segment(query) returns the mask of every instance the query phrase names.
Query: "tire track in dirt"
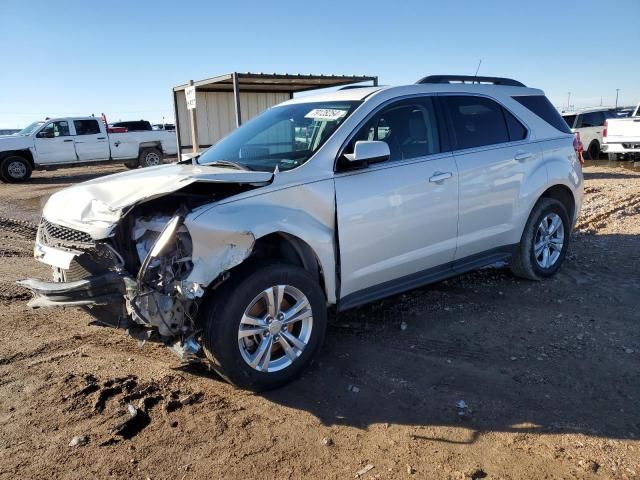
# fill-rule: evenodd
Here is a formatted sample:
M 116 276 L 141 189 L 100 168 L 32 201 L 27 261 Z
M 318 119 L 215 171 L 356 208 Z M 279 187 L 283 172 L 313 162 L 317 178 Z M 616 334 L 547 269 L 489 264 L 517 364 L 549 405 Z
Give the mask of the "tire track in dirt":
M 583 230 L 594 227 L 596 223 L 604 221 L 608 219 L 618 212 L 629 209 L 633 209 L 636 214 L 640 208 L 640 197 L 632 194 L 631 196 L 625 197 L 620 200 L 616 206 L 597 213 L 580 220 L 576 225 L 575 230 Z
M 35 224 L 30 222 L 0 217 L 0 231 L 13 233 L 19 235 L 17 236 L 25 237 L 29 239 L 35 239 L 36 234 L 38 226 Z

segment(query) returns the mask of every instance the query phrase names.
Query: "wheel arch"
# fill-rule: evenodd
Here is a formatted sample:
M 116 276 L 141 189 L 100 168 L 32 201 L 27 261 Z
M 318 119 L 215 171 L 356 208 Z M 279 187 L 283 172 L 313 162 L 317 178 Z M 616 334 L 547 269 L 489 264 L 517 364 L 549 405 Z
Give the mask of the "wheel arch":
M 570 219 L 574 219 L 575 215 L 576 203 L 573 193 L 566 185 L 561 184 L 557 184 L 550 187 L 541 194 L 540 198 L 551 198 L 560 201 L 566 209 Z
M 32 169 L 36 168 L 32 152 L 28 149 L 22 149 L 20 150 L 13 150 L 2 152 L 0 154 L 0 161 L 9 156 L 16 155 L 25 158 L 31 165 Z
M 326 285 L 324 279 L 324 273 L 321 262 L 312 247 L 302 239 L 289 233 L 282 231 L 277 231 L 259 238 L 255 241 L 251 255 L 247 261 L 276 260 L 280 262 L 299 266 L 311 274 L 321 287 L 326 299 L 327 295 Z

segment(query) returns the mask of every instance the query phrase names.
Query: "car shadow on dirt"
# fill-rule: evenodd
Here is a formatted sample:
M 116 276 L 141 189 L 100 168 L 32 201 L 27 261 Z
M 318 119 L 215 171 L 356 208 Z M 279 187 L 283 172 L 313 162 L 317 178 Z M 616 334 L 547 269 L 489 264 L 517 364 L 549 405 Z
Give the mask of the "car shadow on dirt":
M 571 256 L 558 276 L 543 282 L 527 282 L 514 278 L 508 270 L 481 270 L 339 315 L 330 329 L 318 362 L 301 380 L 281 389 L 263 395 L 272 402 L 315 415 L 324 425 L 347 425 L 364 429 L 376 424 L 415 426 L 414 438 L 457 443 L 474 443 L 482 433 L 496 431 L 555 434 L 567 432 L 606 437 L 632 439 L 640 437 L 640 418 L 637 414 L 637 403 L 640 396 L 640 355 L 637 295 L 640 285 L 638 271 L 619 291 L 621 271 L 600 270 L 579 261 L 586 255 L 584 246 Z M 452 438 L 440 438 L 428 429 L 435 426 L 460 427 Z M 638 246 L 638 237 L 623 239 Z

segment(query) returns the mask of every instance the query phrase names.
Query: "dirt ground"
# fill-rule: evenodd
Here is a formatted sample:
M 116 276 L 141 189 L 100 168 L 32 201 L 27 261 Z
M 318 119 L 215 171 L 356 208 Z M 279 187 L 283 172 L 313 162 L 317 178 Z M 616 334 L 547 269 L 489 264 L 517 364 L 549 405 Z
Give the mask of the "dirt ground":
M 31 310 L 25 306 L 27 295 L 12 282 L 32 275 L 48 279 L 49 270 L 31 258 L 32 242 L 41 204 L 56 189 L 120 168 L 77 169 L 35 174 L 32 183 L 0 187 L 0 478 L 178 478 L 389 478 L 472 479 L 640 478 L 640 168 L 603 163 L 585 167 L 585 203 L 565 266 L 555 278 L 539 283 L 517 280 L 507 270 L 485 269 L 351 311 L 335 318 L 318 361 L 299 381 L 277 391 L 256 395 L 235 389 L 201 368 L 185 367 L 164 347 L 138 344 L 122 332 L 89 325 L 90 318 L 80 310 Z M 137 417 L 129 417 L 127 404 L 136 406 Z

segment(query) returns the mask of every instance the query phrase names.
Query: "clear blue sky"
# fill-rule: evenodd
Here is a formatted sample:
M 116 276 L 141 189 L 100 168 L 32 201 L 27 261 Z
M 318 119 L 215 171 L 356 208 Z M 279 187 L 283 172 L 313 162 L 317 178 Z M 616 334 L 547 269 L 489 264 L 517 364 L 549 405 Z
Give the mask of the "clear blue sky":
M 0 128 L 19 127 L 46 116 L 81 115 L 105 112 L 110 120 L 144 118 L 153 121 L 173 118 L 170 88 L 191 78 L 195 80 L 233 71 L 379 75 L 381 84 L 412 83 L 426 74 L 472 74 L 482 58 L 481 74 L 514 77 L 528 85 L 542 88 L 556 105 L 566 104 L 569 90 L 573 104 L 579 107 L 615 103 L 615 88 L 620 88 L 621 103 L 630 104 L 640 101 L 640 0 L 522 1 L 507 0 L 337 1 L 163 1 L 80 1 L 0 0 Z

